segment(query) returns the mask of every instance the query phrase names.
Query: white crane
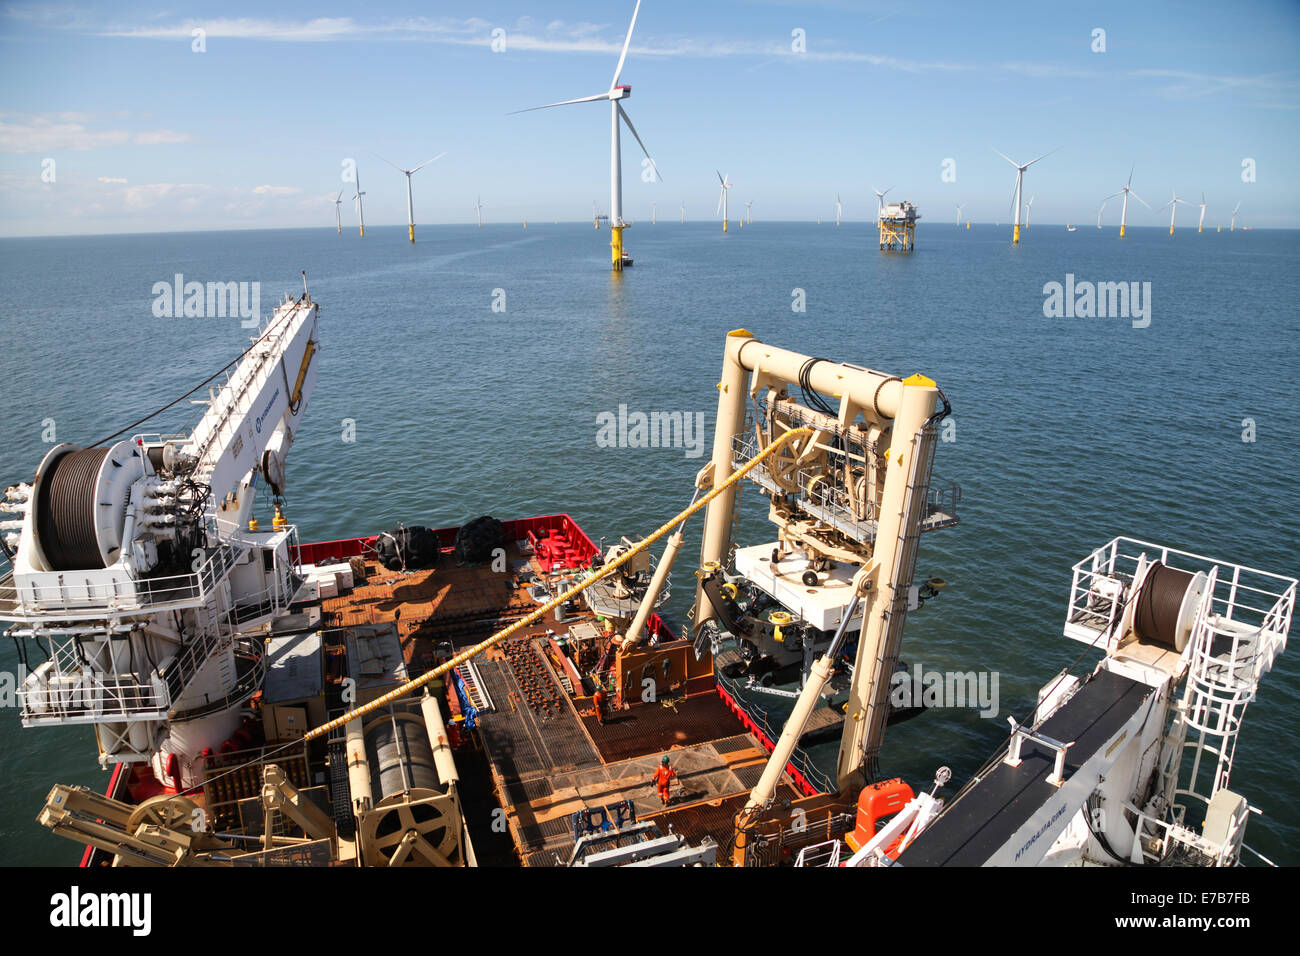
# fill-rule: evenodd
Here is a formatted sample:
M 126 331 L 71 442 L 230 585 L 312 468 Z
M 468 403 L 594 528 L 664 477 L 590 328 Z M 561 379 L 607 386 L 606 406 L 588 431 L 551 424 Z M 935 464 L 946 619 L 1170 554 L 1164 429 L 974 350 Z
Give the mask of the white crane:
M 620 120 L 625 123 L 642 149 L 656 177 L 662 182 L 657 166 L 620 101 L 631 96 L 630 85 L 619 85 L 619 80 L 627 55 L 641 0 L 637 0 L 621 53 L 609 88 L 606 92 L 517 111 L 517 113 L 587 102 L 609 101 L 611 108 L 611 201 L 610 216 L 612 268 L 617 271 L 622 270 L 625 260 L 623 251 L 622 232 L 627 225 L 622 215 Z
M 147 763 L 160 785 L 182 790 L 199 783 L 204 750 L 217 751 L 241 724 L 263 660 L 263 627 L 289 606 L 296 583 L 295 532 L 280 512 L 287 454 L 316 382 L 318 306 L 308 297 L 304 272 L 304 295 L 285 299 L 236 365 L 207 389 L 206 411 L 188 436 L 168 438 L 143 433 L 112 443 L 129 429 L 86 448 L 67 443 L 53 446 L 39 465 L 33 483 L 6 492 L 6 511 L 20 506 L 24 513 L 13 561 L 13 600 L 0 605 L 0 618 L 24 620 L 23 638 L 39 649 L 42 662 L 25 680 L 22 706 L 24 726 L 92 725 L 103 764 Z M 258 485 L 266 485 L 277 501 L 272 529 L 263 532 L 251 518 Z M 58 515 L 59 521 L 37 520 L 41 515 Z

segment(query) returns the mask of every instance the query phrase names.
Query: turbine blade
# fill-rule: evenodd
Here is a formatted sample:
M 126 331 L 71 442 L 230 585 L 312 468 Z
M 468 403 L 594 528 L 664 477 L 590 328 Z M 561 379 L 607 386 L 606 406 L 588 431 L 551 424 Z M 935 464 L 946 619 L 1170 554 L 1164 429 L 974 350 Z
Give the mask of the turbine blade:
M 617 110 L 622 119 L 627 125 L 636 140 L 641 147 L 647 159 L 651 162 L 651 166 L 660 182 L 664 181 L 658 170 L 657 165 L 645 146 L 630 118 L 620 103 L 616 103 Z
M 426 166 L 436 161 L 446 155 L 445 151 L 413 168 L 410 172 L 413 173 Z
M 1025 164 L 1023 168 L 1027 168 L 1042 159 L 1051 155 L 1060 149 L 1059 146 L 1048 153 L 1040 156 L 1030 162 Z
M 519 113 L 551 108 L 578 103 L 605 100 L 609 99 L 609 93 L 598 94 L 544 105 L 510 112 L 506 115 L 514 115 Z
M 404 173 L 408 171 L 402 168 L 403 167 L 398 166 L 377 153 L 373 153 L 377 158 L 391 166 L 395 169 Z
M 616 87 L 630 46 L 630 42 L 638 13 L 641 0 L 637 0 L 633 15 L 627 33 L 620 57 L 613 76 L 610 86 L 611 91 Z
M 715 170 L 716 173 L 719 179 L 720 184 L 725 184 L 725 179 L 723 175 L 719 171 Z
M 725 188 L 720 191 L 720 195 L 715 212 L 715 216 L 716 215 L 720 214 L 722 206 L 723 198 L 725 195 Z
M 1149 209 L 1151 208 L 1149 204 L 1144 200 L 1142 200 L 1140 196 L 1130 189 L 1129 191 L 1131 195 Z
M 1012 165 L 1020 169 L 1020 164 L 1017 163 L 1009 157 L 999 151 L 995 148 L 992 150 Z

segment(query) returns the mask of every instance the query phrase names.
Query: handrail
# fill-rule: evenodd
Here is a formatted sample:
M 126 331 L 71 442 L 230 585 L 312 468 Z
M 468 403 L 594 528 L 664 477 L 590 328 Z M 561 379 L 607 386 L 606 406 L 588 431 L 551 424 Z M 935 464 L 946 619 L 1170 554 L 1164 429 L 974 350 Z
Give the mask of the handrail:
M 540 619 L 627 563 L 635 556 L 648 548 L 692 515 L 705 507 L 716 497 L 743 479 L 754 468 L 792 440 L 812 436 L 813 428 L 792 429 L 768 445 L 765 449 L 706 494 L 612 562 L 603 566 L 579 583 L 519 620 L 422 675 L 364 705 L 307 732 L 301 739 L 304 744 L 413 692 Z

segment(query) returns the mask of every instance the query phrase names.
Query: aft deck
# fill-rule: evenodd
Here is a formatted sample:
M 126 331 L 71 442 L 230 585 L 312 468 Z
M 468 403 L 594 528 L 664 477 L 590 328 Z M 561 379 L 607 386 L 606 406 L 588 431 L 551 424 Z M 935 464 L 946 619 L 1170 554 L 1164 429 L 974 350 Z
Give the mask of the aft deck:
M 597 721 L 586 677 L 556 646 L 576 626 L 597 623 L 593 614 L 581 603 L 561 620 L 545 617 L 476 660 L 477 676 L 493 708 L 473 716 L 477 734 L 457 733 L 462 748 L 482 748 L 490 780 L 520 862 L 531 867 L 564 864 L 574 843 L 574 813 L 631 803 L 638 819 L 652 819 L 697 843 L 708 835 L 724 849 L 731 839 L 733 820 L 768 759 L 762 742 L 745 728 L 708 679 L 695 676 L 676 682 L 657 699 L 609 709 L 603 724 Z M 543 568 L 529 546 L 511 537 L 526 523 L 508 523 L 504 572 L 485 564 L 460 568 L 447 550 L 435 568 L 402 572 L 385 569 L 367 552 L 366 539 L 303 546 L 303 561 L 323 562 L 361 557 L 366 573 L 350 592 L 322 601 L 323 628 L 340 629 L 392 622 L 397 626 L 409 672 L 414 677 L 538 607 L 528 588 L 557 572 Z M 650 776 L 665 754 L 676 773 L 671 806 L 663 808 Z M 649 628 L 665 655 L 694 653 L 655 616 Z M 453 685 L 443 685 L 454 728 L 463 728 L 462 705 Z M 566 516 L 528 522 L 534 531 L 545 527 L 534 522 L 564 520 L 590 553 L 596 549 Z M 470 807 L 466 817 L 490 824 L 493 814 Z M 782 783 L 778 800 L 797 797 L 795 789 Z M 467 769 L 483 761 L 459 760 Z

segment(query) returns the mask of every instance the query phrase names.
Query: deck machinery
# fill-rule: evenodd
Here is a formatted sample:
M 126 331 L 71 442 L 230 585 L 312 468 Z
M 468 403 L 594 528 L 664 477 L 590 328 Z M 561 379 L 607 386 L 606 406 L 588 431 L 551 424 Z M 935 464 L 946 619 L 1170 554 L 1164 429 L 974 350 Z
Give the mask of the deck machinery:
M 772 347 L 740 329 L 727 335 L 711 461 L 696 475 L 692 504 L 644 538 L 628 536 L 603 554 L 566 515 L 507 523 L 504 574 L 472 562 L 420 570 L 373 561 L 375 537 L 299 546 L 279 507 L 286 455 L 315 378 L 317 307 L 305 293 L 282 303 L 186 436 L 142 436 L 104 448 L 55 447 L 30 482 L 7 491 L 12 570 L 0 576 L 0 614 L 24 655 L 39 647 L 44 661 L 26 676 L 21 695 L 23 725 L 91 725 L 104 764 L 119 766 L 108 796 L 56 785 L 39 820 L 116 865 L 477 865 L 453 745 L 464 745 L 475 717 L 505 820 L 545 841 L 525 865 L 891 864 L 1236 862 L 1249 806 L 1227 787 L 1242 713 L 1285 643 L 1295 599 L 1295 580 L 1119 538 L 1076 565 L 1065 633 L 1106 655 L 1087 679 L 1061 674 L 1042 690 L 1035 719 L 1012 724 L 1008 746 L 953 800 L 925 791 L 862 825 L 864 801 L 904 792 L 878 778 L 906 614 L 919 604 L 914 575 L 921 533 L 955 524 L 959 489 L 931 482 L 937 427 L 950 408 L 937 384 L 918 374 L 907 379 Z M 768 736 L 713 677 L 713 654 L 731 644 L 748 666 L 772 657 L 794 662 L 799 690 L 785 727 Z M 690 634 L 679 638 L 657 617 L 688 518 L 706 512 Z M 835 778 L 813 787 L 796 755 L 801 734 L 838 681 L 844 696 Z M 739 486 L 747 480 L 766 498 L 777 539 L 746 547 L 736 542 Z M 699 788 L 682 808 L 660 807 L 647 778 L 665 755 Z M 277 504 L 271 532 L 250 520 L 257 483 L 269 484 Z M 323 565 L 361 576 L 355 596 L 328 597 L 345 572 L 321 574 Z M 592 690 L 607 683 L 616 709 L 608 722 Z M 649 549 L 663 537 L 667 543 L 656 564 Z M 455 722 L 445 723 L 439 689 Z
M 1240 862 L 1251 805 L 1228 786 L 1244 712 L 1287 641 L 1298 581 L 1233 563 L 1122 537 L 1101 546 L 1074 566 L 1064 634 L 1105 655 L 1092 672 L 1081 678 L 1064 671 L 1041 688 L 1033 717 L 1022 724 L 1010 717 L 1010 739 L 946 806 L 933 792 L 920 794 L 852 856 L 840 841 L 828 841 L 801 853 L 800 864 L 825 866 L 1048 865 L 1226 866 Z

